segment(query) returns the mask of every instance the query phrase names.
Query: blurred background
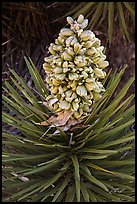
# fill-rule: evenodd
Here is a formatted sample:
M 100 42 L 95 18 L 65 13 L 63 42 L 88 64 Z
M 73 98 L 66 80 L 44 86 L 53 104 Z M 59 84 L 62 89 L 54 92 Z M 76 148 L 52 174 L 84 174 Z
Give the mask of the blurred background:
M 102 42 L 102 45 L 106 47 L 106 55 L 111 67 L 115 70 L 116 68 L 121 69 L 124 64 L 128 64 L 126 71 L 119 85 L 119 90 L 130 76 L 134 74 L 135 70 L 135 2 L 3 2 L 2 5 L 2 81 L 9 80 L 9 73 L 8 68 L 12 68 L 21 76 L 25 79 L 29 86 L 33 86 L 29 73 L 24 61 L 24 55 L 28 55 L 32 60 L 43 77 L 44 75 L 42 65 L 44 61 L 44 57 L 48 55 L 48 45 L 56 39 L 61 28 L 66 26 L 66 17 L 71 16 L 76 19 L 80 13 L 89 19 L 89 24 L 88 29 L 91 29 Z M 135 83 L 130 87 L 130 92 L 135 92 Z

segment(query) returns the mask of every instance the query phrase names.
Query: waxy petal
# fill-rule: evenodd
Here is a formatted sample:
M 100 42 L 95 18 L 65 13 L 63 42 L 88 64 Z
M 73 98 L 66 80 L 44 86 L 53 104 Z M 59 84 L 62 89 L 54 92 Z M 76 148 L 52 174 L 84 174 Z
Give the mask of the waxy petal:
M 86 90 L 85 86 L 81 85 L 83 86 L 78 86 L 76 89 L 76 93 L 81 96 L 83 96 L 87 95 L 87 88 Z

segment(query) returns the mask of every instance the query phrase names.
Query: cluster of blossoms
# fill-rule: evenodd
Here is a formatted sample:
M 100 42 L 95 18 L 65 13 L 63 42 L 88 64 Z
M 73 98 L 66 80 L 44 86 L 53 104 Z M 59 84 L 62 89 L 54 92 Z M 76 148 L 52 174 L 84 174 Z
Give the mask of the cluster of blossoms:
M 102 94 L 105 90 L 102 84 L 99 80 L 105 78 L 106 72 L 102 70 L 108 66 L 108 61 L 105 61 L 106 57 L 103 53 L 104 47 L 99 44 L 101 44 L 99 39 L 95 37 L 95 35 L 92 31 L 88 30 L 84 30 L 88 24 L 88 19 L 84 19 L 84 15 L 79 15 L 78 19 L 74 21 L 71 17 L 67 17 L 67 21 L 71 28 L 64 28 L 60 31 L 59 36 L 55 41 L 55 43 L 51 43 L 49 48 L 50 56 L 45 58 L 45 63 L 42 65 L 46 73 L 46 81 L 51 94 L 46 98 L 50 107 L 56 112 L 59 112 L 63 110 L 70 110 L 74 111 L 73 117 L 76 118 L 86 115 L 91 111 L 92 104 L 97 100 L 102 97 Z

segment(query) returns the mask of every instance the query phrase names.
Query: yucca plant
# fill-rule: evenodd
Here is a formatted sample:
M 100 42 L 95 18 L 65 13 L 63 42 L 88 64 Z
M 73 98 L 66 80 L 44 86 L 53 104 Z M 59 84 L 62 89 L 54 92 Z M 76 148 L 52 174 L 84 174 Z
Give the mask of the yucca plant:
M 3 125 L 3 192 L 4 194 L 3 201 L 28 202 L 110 202 L 120 202 L 125 201 L 134 202 L 134 143 L 134 105 L 130 105 L 134 98 L 134 94 L 127 97 L 125 96 L 135 77 L 131 77 L 117 95 L 114 97 L 115 91 L 127 66 L 124 66 L 119 72 L 116 69 L 112 74 L 110 70 L 102 81 L 102 86 L 106 89 L 103 93 L 99 90 L 101 97 L 94 101 L 93 100 L 92 109 L 85 114 L 80 115 L 76 114 L 69 116 L 63 113 L 70 110 L 70 106 L 60 105 L 61 110 L 57 110 L 50 102 L 49 94 L 50 90 L 54 101 L 57 93 L 53 91 L 52 86 L 47 87 L 48 82 L 44 81 L 33 63 L 29 57 L 25 57 L 25 61 L 35 85 L 34 89 L 30 88 L 20 76 L 12 69 L 10 69 L 11 74 L 10 78 L 12 82 L 5 81 L 3 88 L 4 92 L 3 97 L 3 122 L 14 128 L 12 131 Z M 54 56 L 57 56 L 56 47 L 51 43 L 49 50 Z M 87 92 L 82 90 L 76 89 L 76 93 L 83 98 Z M 66 36 L 66 32 L 72 35 L 71 30 L 63 29 L 61 33 Z M 96 69 L 95 65 L 100 66 L 104 65 L 93 62 L 94 73 Z M 69 63 L 70 57 L 62 53 L 62 58 L 67 57 Z M 72 122 L 67 126 L 70 117 L 74 116 Z M 49 65 L 44 65 L 46 72 L 49 71 Z M 49 72 L 53 78 L 59 76 Z M 56 69 L 50 61 L 51 69 Z M 87 40 L 87 37 L 81 33 L 83 38 Z M 73 19 L 68 18 L 71 25 Z M 77 33 L 74 28 L 72 25 L 75 36 Z M 76 106 L 72 105 L 74 111 Z M 82 15 L 78 20 L 83 19 Z M 87 99 L 84 105 L 89 102 Z M 72 80 L 76 81 L 77 77 Z M 94 91 L 97 91 L 97 86 Z M 62 109 L 65 110 L 62 114 Z M 103 71 L 98 73 L 104 73 Z M 65 77 L 67 81 L 67 75 Z
M 70 15 L 75 19 L 80 15 L 78 14 L 83 14 L 87 19 L 88 17 L 90 21 L 88 27 L 91 30 L 96 29 L 102 30 L 101 28 L 102 23 L 103 25 L 107 23 L 107 36 L 110 44 L 112 43 L 114 35 L 113 34 L 117 27 L 117 24 L 119 24 L 119 27 L 126 39 L 129 41 L 131 40 L 130 31 L 131 31 L 130 26 L 130 22 L 136 23 L 135 22 L 135 7 L 134 2 L 80 2 L 75 5 L 73 9 L 66 13 L 63 17 Z M 59 6 L 59 5 L 58 1 L 55 5 L 53 4 L 55 6 Z M 62 4 L 64 3 L 63 1 Z M 133 28 L 132 31 L 133 33 Z

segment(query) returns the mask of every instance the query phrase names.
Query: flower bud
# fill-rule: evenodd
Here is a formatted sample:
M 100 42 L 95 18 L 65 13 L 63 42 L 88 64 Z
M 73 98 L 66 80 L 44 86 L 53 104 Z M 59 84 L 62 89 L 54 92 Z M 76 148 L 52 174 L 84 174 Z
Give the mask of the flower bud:
M 99 60 L 98 62 L 98 66 L 103 69 L 109 65 L 108 61 Z
M 53 108 L 55 111 L 59 108 L 59 105 L 56 103 L 54 103 Z
M 69 61 L 69 65 L 67 66 L 72 67 L 74 66 L 74 63 L 71 61 Z
M 58 73 L 62 73 L 63 71 L 64 70 L 60 67 L 56 67 L 54 70 L 54 72 L 58 74 Z
M 100 46 L 101 42 L 100 40 L 96 38 L 96 39 L 93 45 L 96 49 L 97 48 Z
M 100 59 L 100 57 L 98 56 L 93 55 L 96 57 L 93 57 L 93 63 L 97 65 L 98 67 L 98 62 Z
M 86 88 L 89 92 L 95 89 L 96 87 L 94 83 L 85 83 L 85 86 Z
M 101 98 L 102 96 L 102 95 L 98 93 L 95 93 L 93 94 L 95 99 L 97 100 Z
M 51 90 L 52 95 L 53 94 L 57 94 L 58 92 L 58 87 L 54 86 L 56 87 L 52 87 Z
M 92 41 L 86 41 L 85 44 L 85 46 L 87 49 L 92 47 L 93 43 Z
M 69 79 L 72 80 L 76 80 L 78 78 L 78 74 L 76 73 L 69 73 Z
M 85 71 L 82 71 L 82 74 L 85 80 L 88 76 L 88 75 Z
M 76 89 L 76 93 L 81 96 L 83 96 L 87 95 L 87 91 L 85 87 L 86 86 L 81 85 L 83 86 L 78 86 Z
M 90 33 L 87 31 L 83 31 L 80 36 L 80 38 L 84 41 L 86 41 L 90 39 Z
M 58 40 L 63 46 L 64 43 L 64 39 L 60 36 L 59 35 Z
M 51 84 L 52 82 L 51 78 L 47 76 L 45 80 L 48 84 Z
M 54 50 L 50 47 L 48 48 L 50 49 L 48 49 L 51 54 L 56 55 L 56 51 Z
M 85 104 L 83 105 L 83 109 L 85 112 L 89 112 L 89 105 Z
M 67 86 L 63 86 L 63 92 L 64 92 L 69 89 L 68 88 Z
M 49 56 L 49 57 L 44 58 L 45 62 L 51 63 L 53 60 L 53 56 Z
M 62 94 L 64 93 L 62 86 L 60 85 L 58 89 L 59 93 Z
M 63 66 L 62 64 L 63 68 L 68 68 L 68 61 L 63 62 Z
M 64 73 L 60 74 L 56 74 L 55 77 L 60 80 L 64 80 L 66 76 L 66 74 Z
M 74 36 L 69 36 L 71 37 L 67 38 L 65 42 L 66 42 L 66 46 L 70 46 L 71 41 L 74 39 Z
M 97 77 L 98 76 L 100 78 L 104 78 L 106 75 L 107 74 L 100 69 L 99 68 L 95 68 L 94 71 Z
M 64 35 L 65 36 L 70 36 L 74 34 L 74 32 L 68 28 L 64 28 L 62 29 L 61 29 L 60 33 Z
M 83 113 L 83 108 L 79 108 L 80 117 Z
M 79 104 L 74 100 L 72 103 L 72 108 L 75 110 L 73 111 L 77 111 L 79 107 Z
M 77 21 L 80 25 L 84 20 L 84 17 L 81 13 L 78 17 Z
M 65 73 L 71 70 L 68 68 L 63 68 L 63 73 Z
M 67 101 L 60 101 L 59 106 L 61 109 L 69 109 L 70 107 L 70 103 Z
M 55 39 L 55 44 L 60 45 L 60 43 L 58 39 Z
M 56 111 L 57 113 L 62 111 L 62 107 L 61 109 L 60 107 L 56 109 Z
M 76 54 L 73 52 L 73 48 L 71 47 L 70 46 L 67 50 L 68 54 L 72 56 Z
M 57 99 L 60 100 L 62 96 L 62 94 L 57 94 Z
M 83 67 L 87 65 L 87 61 L 85 57 L 78 55 L 80 56 L 76 56 L 74 60 L 74 63 L 79 67 Z
M 48 65 L 50 64 L 44 63 L 43 66 L 44 70 L 48 73 L 52 73 L 52 66 Z
M 70 97 L 72 95 L 73 91 L 71 90 L 69 90 L 65 92 L 66 96 L 66 97 Z
M 72 17 L 68 16 L 67 19 L 67 21 L 70 25 L 74 23 L 74 21 Z
M 66 97 L 65 98 L 66 100 L 70 102 L 77 97 L 76 93 L 71 90 L 69 90 L 65 92 Z
M 85 30 L 87 31 L 83 31 L 80 36 L 80 38 L 84 41 L 86 41 L 94 37 L 95 36 L 94 33 L 93 33 L 89 30 Z
M 89 97 L 89 99 L 93 99 L 93 94 L 94 93 L 90 92 Z
M 56 98 L 52 98 L 54 99 L 50 99 L 49 102 L 50 106 L 51 106 L 56 102 L 59 100 Z
M 87 55 L 89 55 L 91 56 L 98 52 L 96 50 L 93 46 L 92 48 L 87 50 Z
M 86 81 L 88 83 L 94 83 L 95 82 L 95 78 L 87 78 Z
M 74 37 L 70 43 L 71 47 L 72 46 L 76 43 L 77 43 L 77 39 Z
M 76 102 L 76 98 L 78 101 L 77 96 L 77 95 L 74 91 L 71 96 L 72 99 L 75 99 Z
M 87 49 L 86 48 L 82 48 L 79 52 L 80 55 L 84 55 L 86 53 Z
M 64 48 L 60 45 L 61 46 L 53 46 L 53 50 L 54 49 L 57 51 L 62 51 L 63 49 Z
M 93 89 L 94 93 L 100 93 L 101 91 L 101 90 L 97 85 L 94 90 Z
M 72 56 L 71 56 L 66 52 L 64 52 L 61 56 L 63 59 L 67 61 L 71 61 L 72 60 Z
M 83 29 L 87 27 L 88 23 L 88 19 L 85 19 L 81 24 L 81 28 L 83 28 Z
M 78 42 L 74 44 L 74 52 L 77 54 L 80 50 L 82 46 L 78 43 Z
M 80 115 L 78 111 L 76 111 L 74 112 L 74 116 L 77 120 L 80 116 Z
M 52 81 L 52 84 L 55 86 L 59 86 L 61 83 L 61 81 L 54 78 Z

